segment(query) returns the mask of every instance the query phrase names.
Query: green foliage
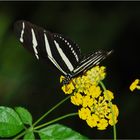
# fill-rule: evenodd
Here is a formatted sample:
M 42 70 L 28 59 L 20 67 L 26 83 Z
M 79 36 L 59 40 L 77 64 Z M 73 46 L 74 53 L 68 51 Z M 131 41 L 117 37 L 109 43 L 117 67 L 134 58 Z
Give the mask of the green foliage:
M 8 137 L 13 136 L 19 133 L 23 128 L 23 123 L 20 118 L 19 116 L 12 108 L 1 106 L 0 109 L 0 137 Z
M 22 107 L 16 107 L 15 110 L 19 115 L 23 123 L 26 124 L 32 125 L 32 116 L 28 110 Z
M 58 124 L 49 125 L 49 126 L 44 125 L 40 125 L 39 127 L 32 124 L 32 116 L 28 110 L 22 107 L 16 107 L 15 110 L 9 107 L 0 106 L 0 137 L 7 138 L 13 136 L 17 136 L 13 139 L 15 140 L 19 138 L 23 137 L 24 140 L 29 139 L 35 140 L 35 136 L 34 134 L 35 132 L 39 134 L 41 140 L 42 139 L 49 139 L 53 140 L 58 139 L 64 139 L 68 140 L 73 139 L 73 140 L 80 139 L 88 139 L 79 133 L 65 126 Z M 27 123 L 29 125 L 31 125 L 27 128 L 26 127 Z M 22 132 L 21 132 L 23 129 L 24 131 Z M 25 131 L 24 129 L 25 128 L 26 128 Z M 22 133 L 19 133 L 20 132 Z
M 24 140 L 30 139 L 31 140 L 35 140 L 35 137 L 33 132 L 27 132 L 24 136 Z
M 53 140 L 60 139 L 70 140 L 73 139 L 71 140 L 82 139 L 87 139 L 87 138 L 83 136 L 79 133 L 65 126 L 58 124 L 53 124 L 55 125 L 51 125 L 45 128 L 44 128 L 39 131 L 39 135 L 41 139 Z

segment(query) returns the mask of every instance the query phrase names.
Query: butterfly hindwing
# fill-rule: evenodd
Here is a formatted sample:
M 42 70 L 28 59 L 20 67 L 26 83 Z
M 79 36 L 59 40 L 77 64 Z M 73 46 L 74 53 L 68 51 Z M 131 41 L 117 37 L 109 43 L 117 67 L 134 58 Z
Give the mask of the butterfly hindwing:
M 89 69 L 94 66 L 97 65 L 109 55 L 113 52 L 111 51 L 105 51 L 99 50 L 101 51 L 94 52 L 84 56 L 82 60 L 81 60 L 79 64 L 75 69 L 73 72 L 73 76 L 77 75 L 82 72 Z

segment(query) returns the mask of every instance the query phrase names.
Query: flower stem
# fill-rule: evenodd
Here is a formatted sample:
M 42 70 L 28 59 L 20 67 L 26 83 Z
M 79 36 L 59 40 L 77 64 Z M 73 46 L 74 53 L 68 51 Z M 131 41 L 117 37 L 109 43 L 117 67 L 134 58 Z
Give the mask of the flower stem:
M 26 134 L 26 130 L 24 131 L 12 139 L 15 140 L 16 140 L 21 137 L 25 134 Z
M 50 113 L 59 106 L 63 103 L 68 99 L 69 99 L 71 95 L 69 96 L 68 96 L 62 100 L 48 111 L 35 122 L 32 126 L 33 127 L 43 119 Z M 44 124 L 38 126 L 33 129 L 37 129 L 52 123 L 56 121 L 60 120 L 67 117 L 76 115 L 76 113 L 70 113 L 72 114 L 68 114 L 64 116 L 57 118 Z M 24 131 L 18 135 L 14 138 L 12 139 L 15 140 L 16 140 L 21 137 L 25 134 L 26 134 L 26 132 L 28 129 Z
M 69 96 L 68 96 L 62 100 L 48 111 L 36 121 L 33 125 L 34 126 L 38 123 L 43 119 L 50 113 L 59 106 L 63 103 L 68 99 L 69 99 L 71 95 Z
M 69 113 L 71 114 L 67 114 L 63 116 L 57 118 L 48 122 L 38 126 L 34 128 L 35 130 L 43 127 L 53 123 L 57 121 L 61 120 L 68 117 L 78 115 L 78 113 Z
M 109 100 L 107 101 L 109 101 L 109 105 L 111 109 L 112 114 L 112 118 L 114 125 L 113 126 L 113 130 L 114 140 L 118 140 L 117 139 L 116 135 L 117 137 L 116 131 L 116 127 L 114 117 L 114 112 L 112 106 L 112 102 Z M 101 85 L 104 91 L 106 91 L 107 90 L 105 86 L 102 81 L 100 81 L 100 85 Z M 109 97 L 107 98 L 109 99 Z M 108 95 L 107 94 L 107 96 L 108 96 Z

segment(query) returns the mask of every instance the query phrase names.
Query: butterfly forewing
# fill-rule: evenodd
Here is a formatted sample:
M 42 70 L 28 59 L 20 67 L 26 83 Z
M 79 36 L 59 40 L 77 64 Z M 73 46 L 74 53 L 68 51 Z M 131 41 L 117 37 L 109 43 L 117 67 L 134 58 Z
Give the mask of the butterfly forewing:
M 67 73 L 71 73 L 77 66 L 79 64 L 80 56 L 81 58 L 80 50 L 77 44 L 72 41 L 69 39 L 59 34 L 49 32 L 42 28 L 30 23 L 31 22 L 23 21 L 19 21 L 15 23 L 14 28 L 16 34 L 20 41 L 23 45 L 26 48 L 30 51 L 35 55 L 37 59 L 42 59 L 46 61 L 46 59 L 48 59 L 65 75 L 67 75 Z
M 74 64 L 74 60 L 75 62 L 76 66 L 78 61 L 79 62 L 81 58 L 81 52 L 79 47 L 78 44 L 77 44 L 73 41 L 68 38 L 69 37 L 64 37 L 64 36 L 60 34 L 55 33 L 53 34 L 54 40 L 56 40 L 60 46 L 63 50 L 66 55 L 67 55 L 70 60 L 71 58 L 71 62 L 72 60 Z
M 24 47 L 34 54 L 35 54 L 36 58 L 38 59 L 43 58 L 43 59 L 47 58 L 46 50 L 45 46 L 44 37 L 44 29 L 36 26 L 28 22 L 23 21 L 19 21 L 17 22 L 16 22 L 14 26 L 14 30 L 21 43 L 22 43 Z

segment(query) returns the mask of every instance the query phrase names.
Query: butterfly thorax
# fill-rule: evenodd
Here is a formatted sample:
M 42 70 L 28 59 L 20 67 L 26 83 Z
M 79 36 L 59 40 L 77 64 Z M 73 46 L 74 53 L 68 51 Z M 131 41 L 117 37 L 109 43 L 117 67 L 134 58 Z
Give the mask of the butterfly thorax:
M 74 75 L 68 74 L 64 77 L 66 78 L 62 81 L 62 85 L 68 84 L 73 76 Z

